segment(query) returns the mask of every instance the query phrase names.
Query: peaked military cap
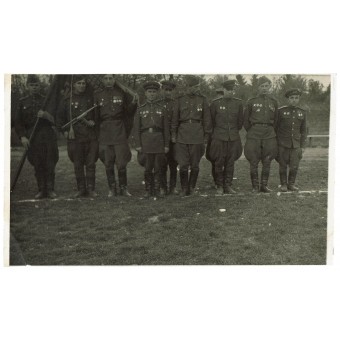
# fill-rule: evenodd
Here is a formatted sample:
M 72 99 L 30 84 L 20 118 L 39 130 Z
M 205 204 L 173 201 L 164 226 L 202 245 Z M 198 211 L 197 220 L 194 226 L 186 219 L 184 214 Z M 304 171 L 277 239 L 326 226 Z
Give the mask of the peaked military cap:
M 159 82 L 155 81 L 148 81 L 143 84 L 144 91 L 145 90 L 151 89 L 158 90 L 160 89 L 160 85 Z
M 269 78 L 265 76 L 261 76 L 258 80 L 258 86 L 259 86 L 267 82 L 271 83 L 270 84 L 272 83 L 270 79 Z
M 34 74 L 29 74 L 27 77 L 27 84 L 34 83 L 40 83 L 40 80 L 38 76 Z
M 293 95 L 297 95 L 301 96 L 302 92 L 300 89 L 296 88 L 292 88 L 288 90 L 287 90 L 285 94 L 285 97 L 288 98 L 289 98 L 289 96 Z
M 200 81 L 200 78 L 198 76 L 192 75 L 186 75 L 185 77 L 185 81 L 188 87 L 192 87 L 198 85 L 199 85 Z
M 82 80 L 86 80 L 86 76 L 81 74 L 76 74 L 75 76 L 74 74 L 72 78 L 73 82 L 74 83 L 75 83 Z
M 177 85 L 173 82 L 169 80 L 164 80 L 162 81 L 161 82 L 162 88 L 165 89 L 173 90 L 176 86 Z
M 235 80 L 225 80 L 227 81 L 223 82 L 222 86 L 227 90 L 233 90 L 236 82 Z

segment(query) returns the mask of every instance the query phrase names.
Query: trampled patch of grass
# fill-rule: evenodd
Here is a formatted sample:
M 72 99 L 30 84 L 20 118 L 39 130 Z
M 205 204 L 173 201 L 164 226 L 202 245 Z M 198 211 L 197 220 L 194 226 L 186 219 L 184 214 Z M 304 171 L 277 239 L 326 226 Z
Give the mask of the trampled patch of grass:
M 184 264 L 188 265 L 235 264 L 325 264 L 326 258 L 327 194 L 288 194 L 278 195 L 278 165 L 273 161 L 270 183 L 275 192 L 268 194 L 251 194 L 248 163 L 243 157 L 236 164 L 234 186 L 241 194 L 236 196 L 215 196 L 215 191 L 211 188 L 210 163 L 203 159 L 198 184 L 201 195 L 184 198 L 170 197 L 159 200 L 141 200 L 144 190 L 142 183 L 144 170 L 136 163 L 135 155 L 128 168 L 129 178 L 129 188 L 134 197 L 130 198 L 118 197 L 112 200 L 108 200 L 104 166 L 98 161 L 97 166 L 97 191 L 101 196 L 94 200 L 87 199 L 65 200 L 75 192 L 75 182 L 72 165 L 63 146 L 60 150 L 60 160 L 57 165 L 56 190 L 61 199 L 53 201 L 43 200 L 36 202 L 22 201 L 33 197 L 36 189 L 32 168 L 26 163 L 15 191 L 11 197 L 11 231 L 20 247 L 26 263 L 32 265 L 169 265 Z M 327 149 L 308 149 L 302 162 L 298 182 L 302 190 L 327 190 Z M 12 151 L 13 171 L 21 153 L 19 148 Z

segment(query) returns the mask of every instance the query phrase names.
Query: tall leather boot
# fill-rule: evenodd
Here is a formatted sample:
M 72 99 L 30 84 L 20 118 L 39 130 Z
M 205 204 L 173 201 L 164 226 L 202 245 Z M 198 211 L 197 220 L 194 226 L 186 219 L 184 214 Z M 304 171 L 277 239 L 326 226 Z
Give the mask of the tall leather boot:
M 115 177 L 115 173 L 114 168 L 110 168 L 112 169 L 106 169 L 106 173 L 108 184 L 109 189 L 108 196 L 110 198 L 116 196 L 117 196 L 116 182 Z
M 183 197 L 188 195 L 189 191 L 189 185 L 188 174 L 188 170 L 180 170 L 180 174 L 181 190 L 180 196 Z
M 258 174 L 258 170 L 257 168 L 255 169 L 251 169 L 250 175 L 252 184 L 252 193 L 258 193 L 259 191 L 259 181 Z
M 216 189 L 217 194 L 222 195 L 223 195 L 224 191 L 224 185 L 223 170 L 215 168 L 214 173 L 215 178 L 215 182 L 217 189 Z
M 95 198 L 99 195 L 95 192 L 95 177 L 87 177 L 87 192 L 89 197 L 91 198 Z
M 228 194 L 236 194 L 236 192 L 232 187 L 232 183 L 234 171 L 234 166 L 233 166 L 229 168 L 227 167 L 224 172 L 225 184 L 224 188 L 224 192 Z
M 214 162 L 211 162 L 211 174 L 213 178 L 214 184 L 215 189 L 217 186 L 217 181 L 216 177 L 215 164 Z
M 155 174 L 154 177 L 154 188 L 155 196 L 158 198 L 163 198 L 165 197 L 165 193 L 163 187 L 162 189 L 161 180 L 162 176 L 158 174 Z
M 260 191 L 265 193 L 269 193 L 273 191 L 268 187 L 268 182 L 270 171 L 270 164 L 263 164 L 261 176 L 261 186 Z
M 178 192 L 176 188 L 177 178 L 177 167 L 173 168 L 170 168 L 170 175 L 169 190 L 169 194 L 173 194 L 178 195 Z
M 163 169 L 162 167 L 162 170 L 160 174 L 160 189 L 162 189 L 166 195 L 168 193 L 167 178 L 167 165 L 165 168 L 165 165 Z
M 77 192 L 74 196 L 74 198 L 78 198 L 83 197 L 86 195 L 86 182 L 84 177 L 78 177 L 76 178 L 77 184 Z
M 131 197 L 132 195 L 128 192 L 127 187 L 127 170 L 125 169 L 122 169 L 118 170 L 118 175 L 119 183 L 120 193 L 122 196 Z
M 297 169 L 291 169 L 289 170 L 288 181 L 288 190 L 293 191 L 298 191 L 299 189 L 296 185 L 295 187 L 295 182 L 297 174 Z
M 36 173 L 35 177 L 36 177 L 37 184 L 38 188 L 38 193 L 33 197 L 36 199 L 41 199 L 45 197 L 46 197 L 46 186 L 45 179 L 43 175 L 44 174 Z
M 286 167 L 280 166 L 279 170 L 280 182 L 281 185 L 280 190 L 282 192 L 287 192 L 288 188 L 287 187 L 287 171 Z
M 53 199 L 57 198 L 57 195 L 54 190 L 55 177 L 55 173 L 49 173 L 51 174 L 47 174 L 46 179 L 46 184 L 47 194 L 46 194 L 48 198 Z
M 151 197 L 152 195 L 152 189 L 151 185 L 152 179 L 152 173 L 145 171 L 144 174 L 145 189 L 145 193 L 143 197 L 147 199 Z
M 197 193 L 197 191 L 195 191 L 197 181 L 199 172 L 199 169 L 191 169 L 190 173 L 189 182 L 189 187 L 190 193 Z

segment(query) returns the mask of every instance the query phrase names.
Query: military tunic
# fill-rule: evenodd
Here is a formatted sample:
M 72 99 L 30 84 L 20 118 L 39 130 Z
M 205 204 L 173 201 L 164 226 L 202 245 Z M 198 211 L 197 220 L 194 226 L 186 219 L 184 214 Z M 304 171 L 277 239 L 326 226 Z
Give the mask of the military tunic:
M 175 103 L 171 124 L 171 135 L 176 138 L 176 159 L 182 169 L 186 169 L 190 166 L 198 169 L 200 160 L 204 153 L 204 141 L 212 132 L 212 122 L 209 107 L 206 98 L 201 95 L 194 95 L 186 94 L 178 99 Z
M 84 121 L 81 120 L 76 123 L 71 125 L 75 135 L 75 139 L 68 139 L 67 144 L 68 155 L 73 164 L 78 186 L 82 188 L 86 186 L 84 182 L 87 177 L 87 184 L 94 187 L 95 177 L 95 164 L 98 158 L 98 142 L 96 134 L 95 127 L 90 127 L 86 125 Z M 58 111 L 57 120 L 57 125 L 60 130 L 64 124 L 77 117 L 94 105 L 93 97 L 85 93 L 80 94 L 72 94 L 72 102 L 70 97 L 63 100 Z M 95 121 L 95 114 L 93 109 L 84 118 L 87 120 Z M 86 167 L 86 174 L 85 176 L 84 167 Z M 72 128 L 69 126 L 67 130 L 68 131 Z
M 221 97 L 214 100 L 213 101 L 210 107 L 213 125 L 213 130 L 212 139 L 209 152 L 209 158 L 213 160 L 215 164 L 216 179 L 217 185 L 221 187 L 225 183 L 230 186 L 233 178 L 234 166 L 234 162 L 242 155 L 242 146 L 239 132 L 243 125 L 243 108 L 242 101 L 237 98 L 231 98 Z
M 305 147 L 307 135 L 307 126 L 306 111 L 299 107 L 287 106 L 279 107 L 278 114 L 277 133 L 278 147 L 279 145 L 278 161 L 280 165 L 280 174 L 284 176 L 287 166 L 292 170 L 297 172 L 302 155 L 301 148 Z M 285 182 L 284 180 L 280 182 Z
M 34 138 L 30 141 L 30 146 L 27 153 L 27 157 L 29 161 L 35 168 L 35 175 L 37 180 L 39 191 L 54 190 L 55 166 L 59 158 L 56 134 L 52 127 L 53 123 L 46 119 L 40 118 L 36 130 Z M 20 139 L 23 135 L 29 139 L 36 121 L 38 112 L 43 107 L 44 97 L 39 94 L 33 94 L 20 99 L 19 102 L 16 114 L 15 123 L 15 129 Z

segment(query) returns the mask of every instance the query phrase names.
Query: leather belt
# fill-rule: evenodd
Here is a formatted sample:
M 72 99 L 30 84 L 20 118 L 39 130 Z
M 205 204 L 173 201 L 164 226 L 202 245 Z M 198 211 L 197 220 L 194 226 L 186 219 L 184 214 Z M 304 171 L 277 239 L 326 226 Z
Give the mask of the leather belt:
M 157 132 L 162 132 L 163 130 L 159 128 L 155 127 L 152 127 L 144 129 L 143 128 L 142 132 L 146 132 L 150 133 Z
M 201 120 L 193 119 L 190 119 L 182 121 L 179 123 L 201 123 Z
M 268 126 L 273 126 L 273 124 L 269 123 L 253 123 L 252 125 Z

